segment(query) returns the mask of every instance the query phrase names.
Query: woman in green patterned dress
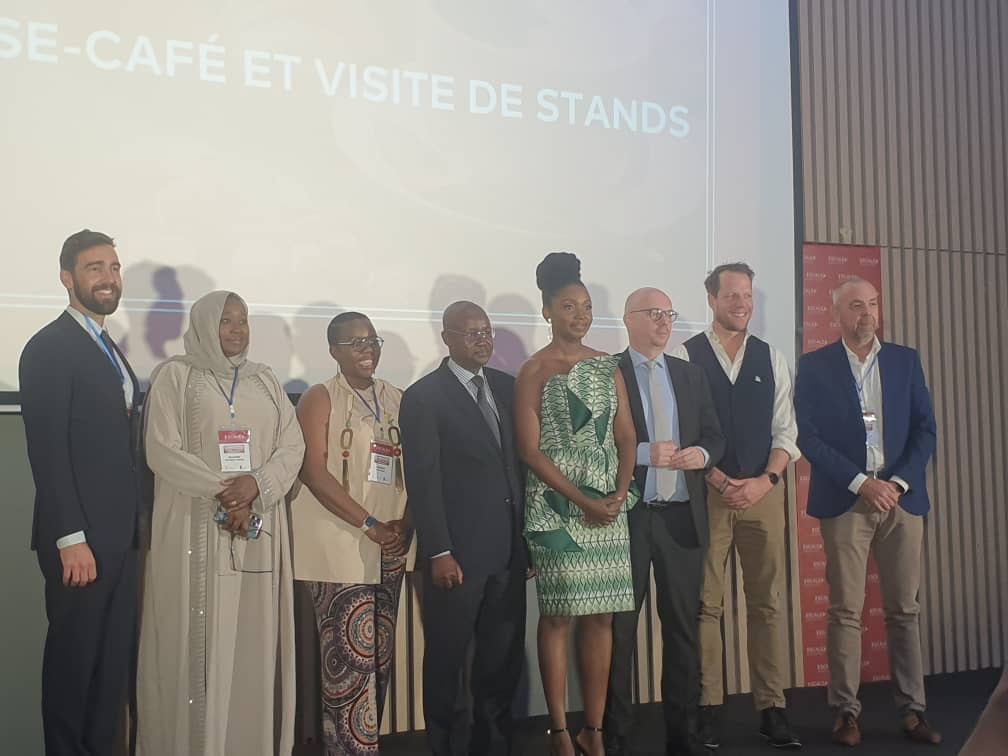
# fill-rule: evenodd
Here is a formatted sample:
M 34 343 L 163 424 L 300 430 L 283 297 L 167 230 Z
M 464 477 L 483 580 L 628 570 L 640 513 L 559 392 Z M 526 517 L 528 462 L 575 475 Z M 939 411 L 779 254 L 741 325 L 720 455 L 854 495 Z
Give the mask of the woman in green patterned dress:
M 551 722 L 549 743 L 554 754 L 604 754 L 601 729 L 610 667 L 612 613 L 634 609 L 626 511 L 637 501 L 636 491 L 631 491 L 636 438 L 623 379 L 617 367 L 617 359 L 581 344 L 592 322 L 591 299 L 580 278 L 580 263 L 572 253 L 550 253 L 538 266 L 535 277 L 543 296 L 543 314 L 552 327 L 552 342 L 531 357 L 517 376 L 515 400 L 516 432 L 520 455 L 530 469 L 527 485 L 525 534 L 536 573 L 539 605 L 538 648 L 542 680 Z M 572 616 L 577 618 L 577 649 L 586 723 L 573 742 L 567 733 L 566 712 L 567 645 Z

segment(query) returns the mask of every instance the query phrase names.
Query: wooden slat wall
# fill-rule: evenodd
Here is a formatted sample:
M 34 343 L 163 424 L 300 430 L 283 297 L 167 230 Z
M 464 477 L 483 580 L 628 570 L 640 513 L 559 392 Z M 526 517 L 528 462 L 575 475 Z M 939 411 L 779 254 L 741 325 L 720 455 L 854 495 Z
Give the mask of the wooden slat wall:
M 934 506 L 926 530 L 922 619 L 926 672 L 939 673 L 1002 665 L 1008 652 L 1008 468 L 1004 462 L 1008 438 L 1008 142 L 1008 55 L 1000 41 L 1008 39 L 1008 0 L 795 0 L 799 47 L 791 53 L 797 62 L 800 122 L 804 239 L 812 242 L 880 245 L 883 252 L 883 304 L 887 338 L 919 349 L 934 398 L 939 428 L 938 450 L 928 478 Z M 401 605 L 396 666 L 385 732 L 422 728 L 421 674 L 422 638 L 417 600 L 411 591 Z M 727 692 L 749 690 L 741 575 L 732 561 L 725 608 Z M 639 701 L 660 699 L 660 633 L 655 609 L 649 602 L 642 613 L 636 674 Z M 802 679 L 797 580 L 788 579 L 793 685 Z M 792 579 L 796 572 L 793 513 L 788 524 Z
M 881 245 L 883 261 L 883 307 L 887 338 L 918 348 L 933 395 L 939 429 L 938 450 L 928 480 L 934 507 L 926 529 L 921 619 L 927 672 L 948 672 L 1002 665 L 1008 650 L 1008 477 L 1004 460 L 1008 431 L 1008 307 L 1003 300 L 1008 289 L 1008 163 L 1006 155 L 1008 56 L 1001 41 L 1008 38 L 1008 0 L 798 0 L 798 16 L 804 215 L 804 239 L 817 242 Z

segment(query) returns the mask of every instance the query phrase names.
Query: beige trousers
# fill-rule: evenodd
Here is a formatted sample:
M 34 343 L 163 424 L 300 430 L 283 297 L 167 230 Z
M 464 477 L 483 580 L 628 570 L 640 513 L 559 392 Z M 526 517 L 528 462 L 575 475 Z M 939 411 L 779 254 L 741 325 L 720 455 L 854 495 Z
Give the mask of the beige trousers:
M 756 710 L 785 706 L 784 690 L 788 672 L 787 643 L 787 619 L 785 611 L 785 486 L 781 482 L 749 509 L 740 511 L 728 508 L 716 488 L 708 487 L 708 505 L 710 542 L 705 563 L 700 622 L 701 676 L 701 705 L 721 705 L 724 699 L 722 618 L 725 587 L 725 569 L 730 550 L 734 546 L 741 562 L 747 610 L 747 632 L 750 674 Z
M 857 697 L 861 678 L 862 616 L 869 551 L 874 556 L 879 574 L 895 703 L 902 714 L 926 709 L 919 625 L 918 594 L 921 576 L 921 555 L 924 517 L 910 514 L 898 506 L 886 513 L 875 512 L 860 497 L 852 509 L 837 517 L 822 519 L 820 525 L 825 551 L 830 600 L 828 615 L 827 648 L 829 669 L 828 702 L 833 709 L 858 715 L 862 707 Z

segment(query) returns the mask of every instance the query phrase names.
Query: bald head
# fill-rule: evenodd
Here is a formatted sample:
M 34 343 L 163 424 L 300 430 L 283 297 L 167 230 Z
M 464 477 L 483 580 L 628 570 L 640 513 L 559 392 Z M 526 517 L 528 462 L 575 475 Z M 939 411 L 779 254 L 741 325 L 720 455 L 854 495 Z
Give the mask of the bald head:
M 461 366 L 473 373 L 477 373 L 490 359 L 493 353 L 493 334 L 489 317 L 483 308 L 470 301 L 458 301 L 449 305 L 445 310 L 442 318 L 443 326 L 442 339 L 447 346 L 452 359 Z
M 462 323 L 470 318 L 481 316 L 488 320 L 487 314 L 483 308 L 470 301 L 463 300 L 454 302 L 447 306 L 443 313 L 442 320 L 443 328 L 451 330 L 460 330 Z
M 657 320 L 651 315 L 655 310 L 665 314 L 672 309 L 671 300 L 667 294 L 659 289 L 651 287 L 646 287 L 635 290 L 628 296 L 625 304 L 623 320 L 628 332 L 630 347 L 652 360 L 663 352 L 670 338 L 672 327 L 672 320 L 664 314 L 659 315 Z
M 636 310 L 657 308 L 662 309 L 671 309 L 672 305 L 669 296 L 659 289 L 651 287 L 643 287 L 632 292 L 627 298 L 624 310 L 624 316 Z

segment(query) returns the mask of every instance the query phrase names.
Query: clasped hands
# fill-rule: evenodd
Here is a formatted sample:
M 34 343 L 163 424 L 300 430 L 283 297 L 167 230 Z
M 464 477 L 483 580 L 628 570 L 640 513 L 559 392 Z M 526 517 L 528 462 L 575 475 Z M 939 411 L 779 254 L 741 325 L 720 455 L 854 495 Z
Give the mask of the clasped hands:
M 904 492 L 896 483 L 875 478 L 867 478 L 858 489 L 858 495 L 875 511 L 881 513 L 889 512 L 894 507 L 898 505 L 899 498 Z
M 215 497 L 228 517 L 220 526 L 224 530 L 235 535 L 246 536 L 252 511 L 251 506 L 260 493 L 257 480 L 251 474 L 245 474 L 224 481 L 224 487 Z
M 674 470 L 695 470 L 704 468 L 706 464 L 706 458 L 700 447 L 694 446 L 679 448 L 672 440 L 650 442 L 650 466 Z
M 412 537 L 412 528 L 406 519 L 398 519 L 385 522 L 380 522 L 365 531 L 365 535 L 380 546 L 383 553 L 395 557 L 404 556 L 408 551 Z

